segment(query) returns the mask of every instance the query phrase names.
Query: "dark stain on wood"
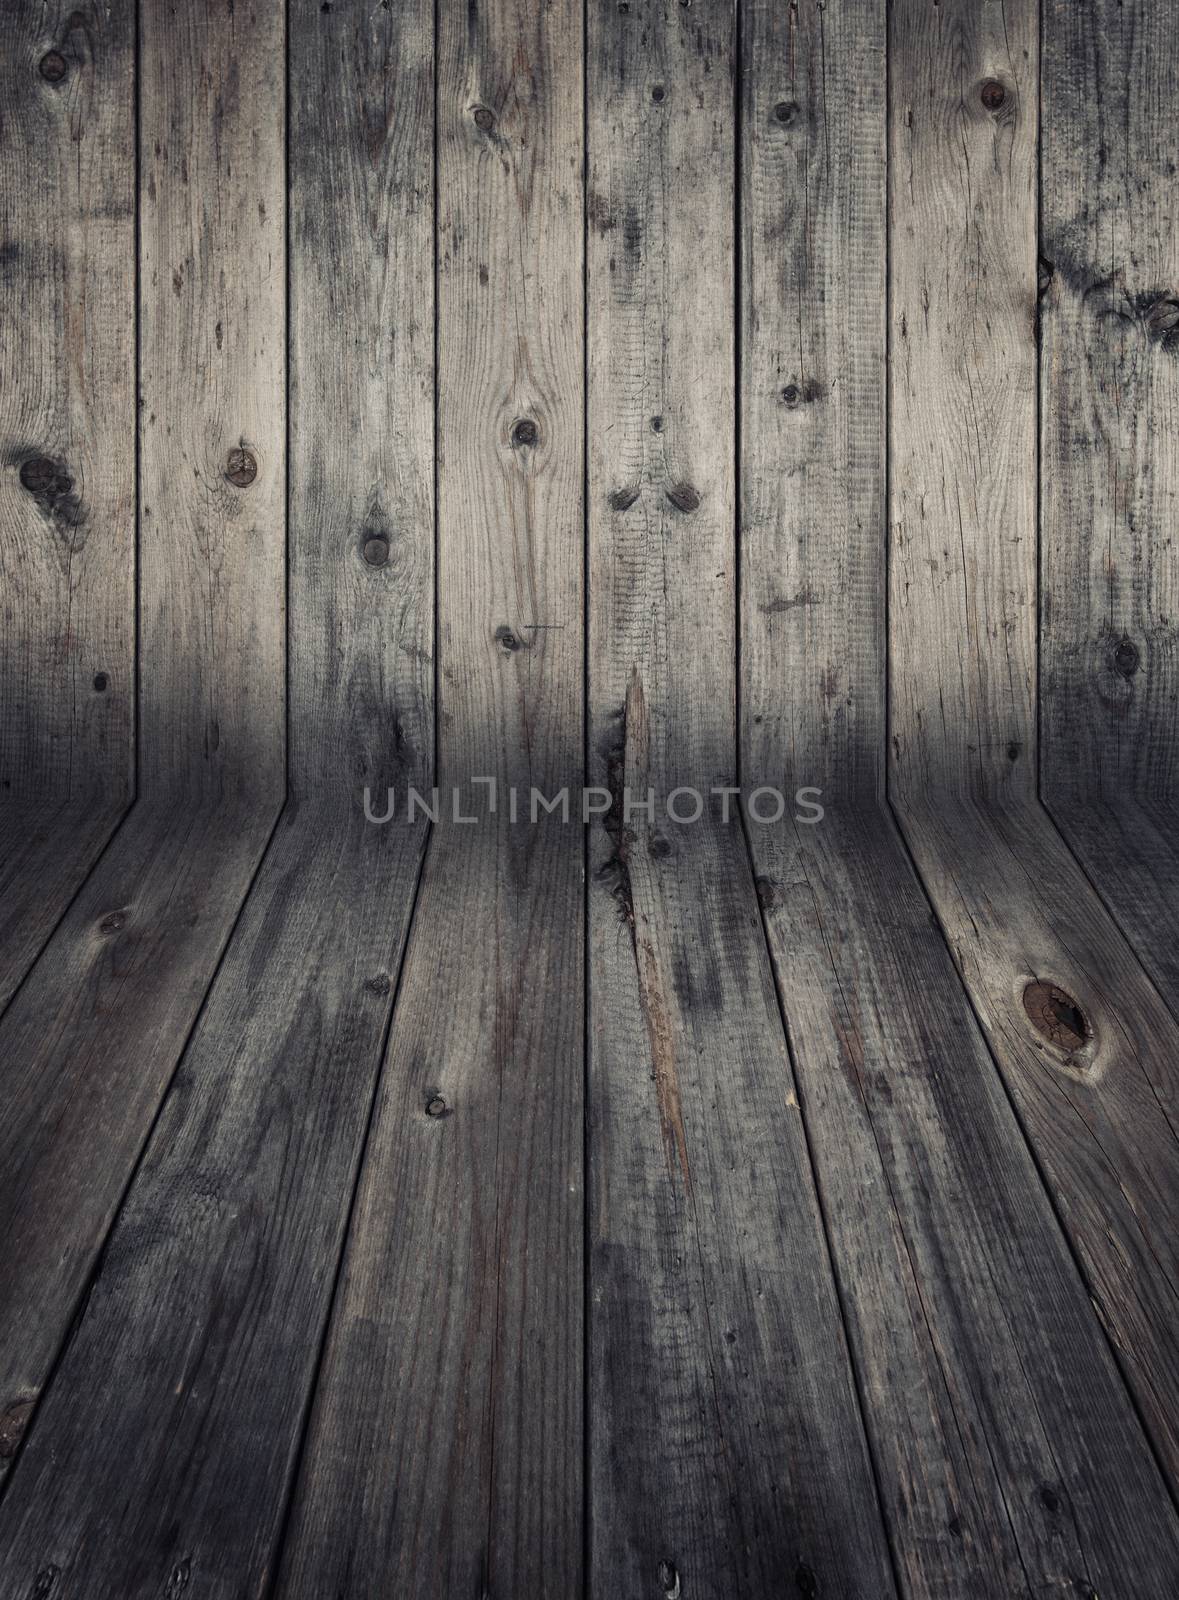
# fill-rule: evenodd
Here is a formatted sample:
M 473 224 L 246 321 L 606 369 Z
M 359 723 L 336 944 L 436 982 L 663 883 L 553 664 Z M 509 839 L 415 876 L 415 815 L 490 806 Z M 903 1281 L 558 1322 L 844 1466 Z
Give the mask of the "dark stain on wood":
M 1023 993 L 1023 1006 L 1028 1017 L 1037 1032 L 1058 1048 L 1071 1053 L 1085 1046 L 1093 1036 L 1093 1029 L 1079 1002 L 1060 986 L 1049 981 L 1035 980 L 1026 986 Z

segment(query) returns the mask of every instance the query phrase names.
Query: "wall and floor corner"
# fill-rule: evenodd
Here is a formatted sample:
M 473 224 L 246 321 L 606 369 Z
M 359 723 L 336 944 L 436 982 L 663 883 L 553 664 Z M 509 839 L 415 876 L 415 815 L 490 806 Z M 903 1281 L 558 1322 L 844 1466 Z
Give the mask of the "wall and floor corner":
M 1178 914 L 1179 234 L 1175 220 L 1179 37 L 1159 0 L 11 0 L 0 63 L 0 1600 L 381 1600 L 385 1597 L 884 1600 L 1170 1600 L 1179 1590 Z

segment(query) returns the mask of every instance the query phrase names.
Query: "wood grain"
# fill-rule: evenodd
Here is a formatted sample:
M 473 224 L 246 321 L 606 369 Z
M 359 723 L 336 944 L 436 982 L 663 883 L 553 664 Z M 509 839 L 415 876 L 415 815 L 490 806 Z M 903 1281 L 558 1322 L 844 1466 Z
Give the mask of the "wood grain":
M 5 175 L 0 206 L 0 354 L 6 377 L 0 389 L 0 675 L 0 797 L 49 806 L 70 798 L 125 805 L 132 782 L 135 613 L 135 28 L 133 7 L 84 2 L 69 6 L 18 0 L 5 13 L 5 47 L 0 60 L 0 159 Z
M 787 8 L 767 0 L 751 0 L 742 13 L 741 272 L 741 748 L 744 785 L 820 786 L 827 796 L 882 794 L 885 739 L 885 258 L 885 12 L 875 0 L 805 1 Z
M 482 825 L 434 827 L 278 1590 L 283 1597 L 391 1589 L 421 1597 L 490 1594 L 564 1597 L 582 1588 L 583 899 L 581 830 L 554 817 L 527 825 L 532 786 L 549 795 L 580 780 L 582 753 L 582 360 L 581 9 L 565 1 L 496 0 L 477 9 L 441 6 L 437 58 L 438 217 L 439 737 L 444 818 L 457 788 L 466 816 L 479 804 Z M 496 779 L 496 816 L 490 820 L 477 777 Z M 509 820 L 514 786 L 520 825 Z
M 733 189 L 735 180 L 734 15 L 728 0 L 701 0 L 690 9 L 637 2 L 589 8 L 587 45 L 589 530 L 591 704 L 595 740 L 622 710 L 633 670 L 639 671 L 651 729 L 652 768 L 671 786 L 730 782 L 734 766 L 736 573 L 733 465 L 734 288 Z
M 588 45 L 589 183 L 588 252 L 590 663 L 593 781 L 613 802 L 590 832 L 590 1369 L 591 1592 L 728 1595 L 892 1593 L 892 1578 L 848 1362 L 842 1329 L 736 804 L 726 825 L 711 804 L 700 824 L 680 827 L 627 812 L 626 799 L 733 783 L 736 619 L 734 304 L 735 22 L 733 7 L 708 0 L 689 9 L 640 5 L 590 9 Z
M 756 828 L 759 884 L 797 1071 L 802 1112 L 809 1134 L 902 1587 L 911 1598 L 1068 1592 L 1130 1597 L 1167 1591 L 1179 1570 L 1179 1523 L 1164 1484 L 928 907 L 894 827 L 882 813 L 833 810 L 819 826 Z M 1063 1105 L 1044 1106 L 1039 1122 L 1062 1121 Z
M 893 791 L 901 797 L 946 787 L 974 794 L 1029 796 L 1035 790 L 1036 596 L 1035 547 L 1037 18 L 1032 6 L 1006 7 L 1001 0 L 906 0 L 890 7 L 890 682 Z
M 1179 783 L 1175 712 L 1179 703 L 1179 454 L 1173 444 L 1179 421 L 1179 245 L 1174 224 L 1174 162 L 1165 134 L 1179 74 L 1179 47 L 1168 17 L 1145 0 L 1103 1 L 1080 9 L 1051 0 L 1043 12 L 1042 299 L 1043 763 L 1045 792 L 1051 801 L 1124 795 L 1175 805 Z
M 424 828 L 376 827 L 332 804 L 287 809 L 190 1047 L 186 1052 L 59 1369 L 35 1422 L 5 1503 L 0 1545 L 0 1592 L 22 1593 L 52 1571 L 55 1594 L 142 1600 L 188 1587 L 219 1597 L 262 1593 L 271 1569 L 341 1248 L 424 839 Z M 4 1349 L 18 1347 L 19 1307 L 6 1299 Z M 69 1237 L 61 1198 L 54 1205 L 55 1238 Z M 94 1473 L 97 1454 L 118 1463 L 118 1471 Z
M 277 808 L 284 790 L 285 572 L 285 460 L 284 23 L 281 11 L 261 0 L 236 0 L 231 13 L 215 0 L 144 0 L 140 25 L 141 519 L 140 551 L 141 789 L 183 796 L 185 803 L 252 796 Z

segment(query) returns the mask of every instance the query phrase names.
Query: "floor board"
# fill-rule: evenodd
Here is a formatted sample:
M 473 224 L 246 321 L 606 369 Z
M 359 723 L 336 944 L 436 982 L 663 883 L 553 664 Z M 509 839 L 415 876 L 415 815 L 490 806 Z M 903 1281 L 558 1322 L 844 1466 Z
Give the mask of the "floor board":
M 1179 1211 L 1179 1163 L 1173 1111 L 1179 1070 L 1179 1029 L 1044 810 L 1032 804 L 1005 811 L 960 801 L 951 807 L 906 807 L 900 814 L 906 836 L 1015 1107 L 1089 1282 L 1089 1289 L 1175 1487 L 1179 1482 L 1179 1373 L 1175 1330 L 1179 1323 L 1179 1246 L 1172 1220 Z
M 6 1428 L 7 1453 L 0 1456 L 0 1473 L 8 1463 L 70 1324 L 212 977 L 274 823 L 266 813 L 142 803 L 131 812 L 0 1023 L 0 1233 L 5 1239 L 0 1271 L 0 1409 L 20 1423 Z
M 55 1592 L 112 1600 L 145 1600 L 188 1586 L 209 1597 L 261 1593 L 272 1565 L 335 1280 L 425 840 L 425 826 L 374 828 L 356 811 L 288 808 L 282 819 L 110 1241 L 75 1335 L 33 1428 L 6 1503 L 0 1550 L 0 1593 L 23 1593 L 39 1572 L 56 1569 Z M 117 1473 L 92 1470 L 99 1456 L 119 1462 Z
M 1076 803 L 1048 801 L 1048 807 L 1083 868 L 1171 1011 L 1179 1017 L 1179 811 L 1174 808 L 1142 801 L 1128 794 L 1114 803 L 1091 800 Z
M 0 1015 L 8 1005 L 121 821 L 128 807 L 121 803 L 97 807 L 89 802 L 68 802 L 48 807 L 10 807 L 0 815 Z
M 730 824 L 595 831 L 590 894 L 590 1437 L 593 1595 L 664 1594 L 758 1599 L 785 1593 L 847 1597 L 893 1594 L 889 1560 L 744 839 L 735 813 Z
M 1002 1594 L 1162 1595 L 1179 1568 L 1179 1524 L 1149 1447 L 898 832 L 886 813 L 831 810 L 819 825 L 750 826 L 750 840 L 808 1128 L 898 1566 L 910 1600 L 987 1600 Z
M 583 914 L 581 829 L 554 820 L 532 828 L 439 826 L 433 833 L 310 1432 L 278 1595 L 287 1600 L 388 1593 L 430 1600 L 483 1595 L 562 1599 L 580 1592 L 582 1581 Z

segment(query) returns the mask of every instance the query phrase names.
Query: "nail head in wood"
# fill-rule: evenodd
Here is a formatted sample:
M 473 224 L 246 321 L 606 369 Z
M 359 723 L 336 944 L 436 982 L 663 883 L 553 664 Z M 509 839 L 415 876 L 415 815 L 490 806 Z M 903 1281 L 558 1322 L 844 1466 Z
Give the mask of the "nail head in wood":
M 251 451 L 242 446 L 229 451 L 225 473 L 226 479 L 233 485 L 240 488 L 248 487 L 257 478 L 258 466 L 256 458 Z
M 47 83 L 56 84 L 63 80 L 68 70 L 68 65 L 63 55 L 58 50 L 50 50 L 41 58 L 38 69 L 41 76 Z

